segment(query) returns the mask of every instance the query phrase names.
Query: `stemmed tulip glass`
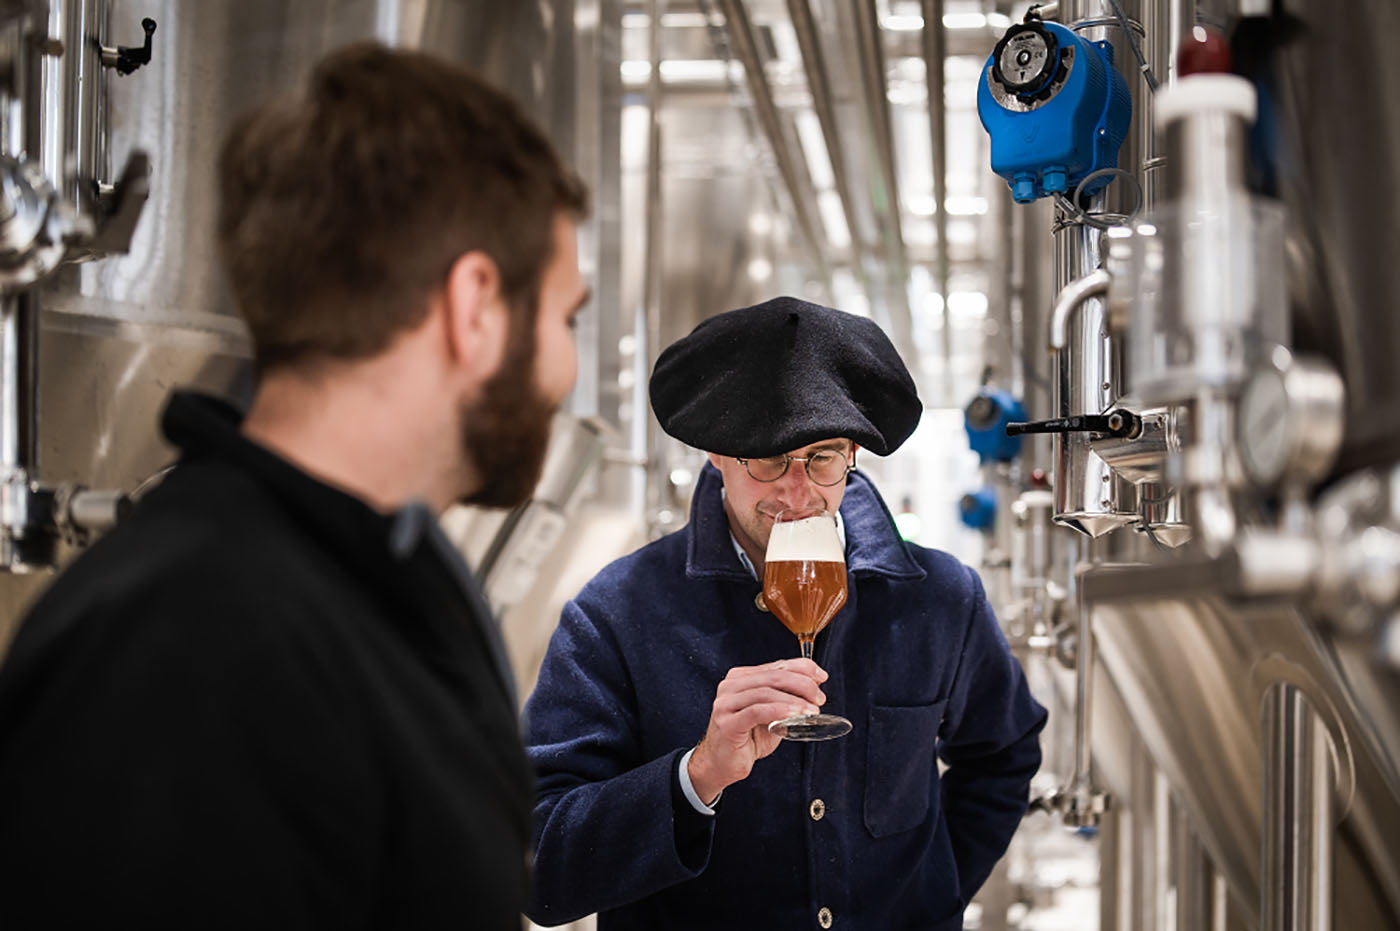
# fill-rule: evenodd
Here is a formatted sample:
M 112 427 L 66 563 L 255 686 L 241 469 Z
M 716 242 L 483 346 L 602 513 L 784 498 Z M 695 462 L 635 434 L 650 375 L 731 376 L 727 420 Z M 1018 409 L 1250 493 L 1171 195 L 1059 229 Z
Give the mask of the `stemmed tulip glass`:
M 846 566 L 835 515 L 824 507 L 802 507 L 782 510 L 775 517 L 765 559 L 763 594 L 766 606 L 799 640 L 802 657 L 812 659 L 815 637 L 839 611 L 847 599 Z M 853 728 L 850 721 L 838 715 L 822 713 L 795 716 L 771 722 L 769 730 L 789 740 L 814 741 L 844 736 Z

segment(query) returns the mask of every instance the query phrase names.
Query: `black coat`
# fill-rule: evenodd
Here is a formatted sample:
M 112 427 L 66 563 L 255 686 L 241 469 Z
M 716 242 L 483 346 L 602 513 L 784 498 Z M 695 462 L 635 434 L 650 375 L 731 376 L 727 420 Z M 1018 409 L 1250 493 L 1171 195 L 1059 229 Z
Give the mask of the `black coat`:
M 235 411 L 210 399 L 177 394 L 164 415 L 165 432 L 183 451 L 182 464 L 115 529 L 65 572 L 26 619 L 0 675 L 0 928 L 429 928 L 518 929 L 524 897 L 531 786 L 499 640 L 475 583 L 421 504 L 387 516 L 314 479 L 240 435 Z

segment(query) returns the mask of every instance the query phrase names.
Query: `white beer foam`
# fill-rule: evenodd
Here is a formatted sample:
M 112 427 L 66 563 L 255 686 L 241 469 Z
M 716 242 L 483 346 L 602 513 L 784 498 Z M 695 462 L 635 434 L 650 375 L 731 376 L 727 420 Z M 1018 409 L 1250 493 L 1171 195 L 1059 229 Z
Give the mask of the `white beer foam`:
M 844 556 L 833 520 L 828 517 L 813 517 L 802 520 L 774 523 L 765 559 L 769 562 L 802 560 L 825 562 L 844 562 Z

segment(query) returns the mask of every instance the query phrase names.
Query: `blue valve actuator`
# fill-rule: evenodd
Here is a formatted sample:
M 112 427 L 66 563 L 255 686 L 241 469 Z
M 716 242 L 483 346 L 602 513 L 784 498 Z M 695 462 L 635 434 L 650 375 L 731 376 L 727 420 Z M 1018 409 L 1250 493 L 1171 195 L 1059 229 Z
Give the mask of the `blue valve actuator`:
M 991 168 L 1010 185 L 1014 200 L 1023 204 L 1051 194 L 1072 192 L 1081 181 L 1098 170 L 1117 167 L 1119 149 L 1127 133 L 1132 113 L 1131 96 L 1123 79 L 1113 67 L 1113 48 L 1108 42 L 1089 42 L 1062 25 L 1033 19 L 1009 28 L 986 62 L 979 81 L 977 99 L 979 116 L 991 139 Z M 1094 194 L 1112 180 L 1110 175 L 1095 177 L 1081 193 Z
M 1022 436 L 1007 436 L 1006 424 L 1025 421 L 1025 412 L 1021 402 L 1008 391 L 984 387 L 965 409 L 965 426 L 970 448 L 977 453 L 982 464 L 990 462 L 1009 462 L 1020 452 Z
M 990 487 L 984 487 L 961 497 L 959 506 L 960 518 L 965 525 L 971 528 L 981 530 L 990 529 L 996 521 L 997 499 L 995 490 Z

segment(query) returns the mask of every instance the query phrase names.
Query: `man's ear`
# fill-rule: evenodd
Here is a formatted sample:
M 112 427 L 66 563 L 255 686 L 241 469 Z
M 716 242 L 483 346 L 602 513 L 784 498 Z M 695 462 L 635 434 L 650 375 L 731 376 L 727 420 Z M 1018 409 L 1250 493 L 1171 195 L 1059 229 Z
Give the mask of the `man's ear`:
M 721 461 L 722 457 L 712 452 L 707 452 L 706 455 L 711 463 L 717 470 L 721 470 Z
M 509 331 L 509 309 L 501 293 L 499 268 L 493 259 L 481 251 L 472 251 L 459 256 L 449 270 L 444 296 L 446 324 L 447 351 L 454 361 L 467 367 L 481 378 L 489 377 L 499 366 L 504 355 Z

